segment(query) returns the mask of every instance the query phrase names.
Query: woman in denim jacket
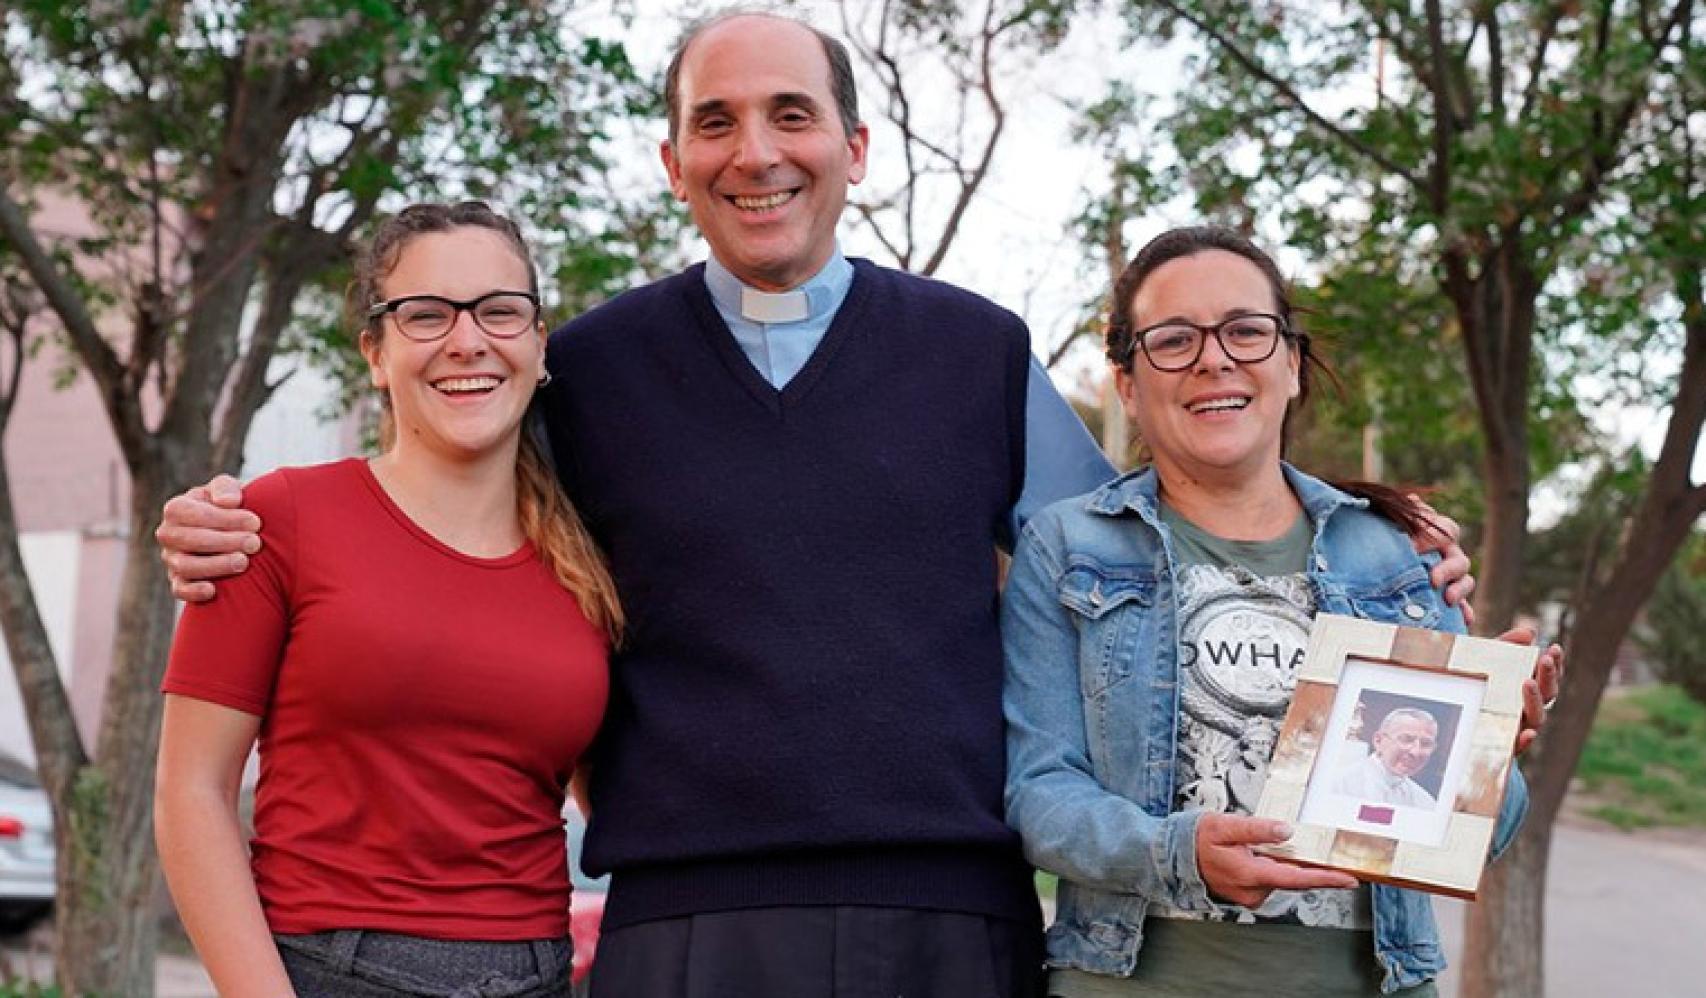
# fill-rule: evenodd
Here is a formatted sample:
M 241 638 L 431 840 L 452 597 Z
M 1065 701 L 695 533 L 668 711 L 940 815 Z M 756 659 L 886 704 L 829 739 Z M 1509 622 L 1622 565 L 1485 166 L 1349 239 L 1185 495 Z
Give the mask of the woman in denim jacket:
M 1296 326 L 1283 280 L 1269 256 L 1228 229 L 1195 228 L 1170 231 L 1143 248 L 1116 284 L 1107 345 L 1122 397 L 1154 462 L 1085 496 L 1055 504 L 1030 521 L 1015 556 L 1003 607 L 1009 758 L 1007 813 L 1034 864 L 1060 876 L 1056 919 L 1048 934 L 1051 996 L 1280 994 L 1430 995 L 1443 962 L 1428 895 L 1260 857 L 1250 846 L 1285 840 L 1289 828 L 1251 816 L 1314 615 L 1321 611 L 1462 633 L 1464 617 L 1442 601 L 1409 537 L 1430 533 L 1425 515 L 1400 494 L 1362 484 L 1354 496 L 1281 462 L 1285 426 L 1293 402 L 1305 398 L 1313 358 L 1309 338 Z M 1533 739 L 1562 668 L 1554 646 L 1525 685 L 1524 747 Z M 1514 770 L 1495 833 L 1494 854 L 1510 843 L 1526 807 L 1526 788 Z

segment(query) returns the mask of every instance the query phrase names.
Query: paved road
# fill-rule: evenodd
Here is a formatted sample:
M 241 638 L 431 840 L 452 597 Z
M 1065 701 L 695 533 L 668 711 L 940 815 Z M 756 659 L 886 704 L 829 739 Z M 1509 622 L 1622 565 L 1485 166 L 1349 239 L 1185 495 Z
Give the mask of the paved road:
M 1679 998 L 1706 995 L 1706 976 L 1701 973 L 1702 946 L 1706 941 L 1706 837 L 1645 833 L 1637 835 L 1561 822 L 1554 831 L 1547 885 L 1545 978 L 1547 998 L 1598 998 L 1621 995 Z M 1456 964 L 1462 951 L 1462 920 L 1467 904 L 1443 899 L 1436 904 L 1449 960 Z M 1455 998 L 1458 991 L 1456 973 L 1449 969 L 1441 980 L 1441 998 Z

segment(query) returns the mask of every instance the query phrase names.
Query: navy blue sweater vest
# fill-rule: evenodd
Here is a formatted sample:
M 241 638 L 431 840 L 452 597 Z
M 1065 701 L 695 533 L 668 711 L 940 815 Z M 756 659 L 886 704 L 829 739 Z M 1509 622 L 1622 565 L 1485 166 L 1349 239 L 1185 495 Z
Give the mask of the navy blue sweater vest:
M 550 339 L 547 419 L 560 473 L 610 559 L 631 627 L 614 663 L 611 702 L 593 758 L 593 817 L 584 856 L 589 871 L 615 870 L 606 924 L 763 905 L 864 904 L 935 908 L 1034 920 L 1037 904 L 1013 834 L 1001 818 L 1004 753 L 994 542 L 1022 484 L 1028 334 L 1017 317 L 967 292 L 858 261 L 850 293 L 815 354 L 784 390 L 773 389 L 747 360 L 712 305 L 700 267 L 623 295 L 562 328 Z

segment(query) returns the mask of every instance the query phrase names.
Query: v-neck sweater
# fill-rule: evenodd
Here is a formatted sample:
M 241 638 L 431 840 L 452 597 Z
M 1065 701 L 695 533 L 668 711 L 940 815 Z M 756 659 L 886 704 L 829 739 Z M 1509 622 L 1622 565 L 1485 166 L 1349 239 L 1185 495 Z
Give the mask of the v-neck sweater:
M 615 298 L 552 335 L 545 413 L 561 475 L 609 557 L 630 623 L 624 646 L 613 660 L 611 705 L 593 755 L 592 815 L 584 859 L 590 872 L 616 872 L 605 917 L 610 925 L 767 904 L 878 904 L 1036 918 L 1035 891 L 1001 807 L 1004 752 L 994 542 L 1023 485 L 1028 334 L 1016 315 L 951 286 L 854 260 L 855 279 L 832 325 L 798 375 L 777 390 L 750 364 L 715 308 L 698 267 Z

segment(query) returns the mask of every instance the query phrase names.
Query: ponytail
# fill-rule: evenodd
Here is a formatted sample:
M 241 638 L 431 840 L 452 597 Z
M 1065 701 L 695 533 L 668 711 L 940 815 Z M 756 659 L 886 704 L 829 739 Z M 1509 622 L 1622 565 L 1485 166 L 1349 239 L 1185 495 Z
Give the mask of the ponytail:
M 612 577 L 596 544 L 547 465 L 530 434 L 522 432 L 516 463 L 517 504 L 522 531 L 533 545 L 539 557 L 561 585 L 573 595 L 587 619 L 608 636 L 613 645 L 619 645 L 625 621 Z
M 1329 480 L 1329 484 L 1348 494 L 1368 501 L 1370 510 L 1396 525 L 1402 531 L 1417 540 L 1433 538 L 1447 543 L 1453 539 L 1410 494 L 1385 484 L 1358 480 Z M 1415 494 L 1421 495 L 1425 490 L 1416 489 Z

